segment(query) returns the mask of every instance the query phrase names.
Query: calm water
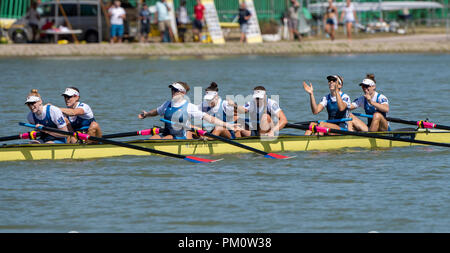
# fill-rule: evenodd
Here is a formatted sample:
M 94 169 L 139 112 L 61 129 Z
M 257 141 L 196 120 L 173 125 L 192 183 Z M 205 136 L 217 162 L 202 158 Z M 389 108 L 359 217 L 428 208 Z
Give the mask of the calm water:
M 250 154 L 214 156 L 225 160 L 214 164 L 200 165 L 163 157 L 128 157 L 75 161 L 0 162 L 0 232 L 300 232 L 450 232 L 450 149 L 440 147 L 413 147 L 384 150 L 346 150 L 330 152 L 302 152 L 288 154 L 298 156 L 288 161 L 274 161 Z M 6 136 L 29 130 L 18 126 L 18 122 L 25 121 L 28 108 L 23 104 L 29 89 L 38 88 L 45 101 L 62 107 L 64 101 L 60 95 L 66 86 L 77 86 L 81 91 L 82 100 L 91 106 L 105 134 L 137 130 L 160 124 L 158 118 L 139 120 L 136 115 L 143 109 L 148 110 L 161 104 L 170 94 L 167 86 L 174 81 L 185 81 L 191 85 L 205 87 L 213 80 L 219 84 L 221 95 L 249 95 L 255 85 L 264 85 L 271 94 L 279 95 L 280 104 L 291 122 L 326 118 L 326 112 L 314 116 L 310 113 L 309 98 L 301 86 L 302 81 L 312 82 L 317 100 L 328 93 L 325 76 L 336 73 L 344 76 L 344 91 L 354 99 L 362 93 L 358 84 L 368 72 L 376 73 L 377 89 L 389 98 L 392 117 L 411 119 L 428 119 L 450 126 L 449 110 L 450 86 L 450 55 L 390 54 L 385 55 L 312 56 L 292 57 L 265 57 L 261 56 L 190 58 L 70 58 L 0 59 L 0 136 Z M 303 133 L 292 130 L 283 131 L 287 133 Z M 394 129 L 406 126 L 393 124 Z

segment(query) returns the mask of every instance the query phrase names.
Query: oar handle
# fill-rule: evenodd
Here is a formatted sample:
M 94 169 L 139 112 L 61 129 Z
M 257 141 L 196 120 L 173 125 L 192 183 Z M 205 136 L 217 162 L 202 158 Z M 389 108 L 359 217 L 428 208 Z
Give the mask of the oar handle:
M 8 136 L 4 137 L 0 137 L 0 141 L 5 141 L 21 139 L 31 139 L 33 140 L 40 136 L 40 133 L 35 131 L 31 131 L 29 132 L 21 133 L 18 135 Z
M 114 134 L 104 135 L 103 134 L 102 138 L 112 138 L 125 137 L 141 135 L 143 136 L 150 135 L 156 135 L 160 133 L 162 129 L 155 127 L 154 128 L 141 130 L 137 131 L 127 132 Z

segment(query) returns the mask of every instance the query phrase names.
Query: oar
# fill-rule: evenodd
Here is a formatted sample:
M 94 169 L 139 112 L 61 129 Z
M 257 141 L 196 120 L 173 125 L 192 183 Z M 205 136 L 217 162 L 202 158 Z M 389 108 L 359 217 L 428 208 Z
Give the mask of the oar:
M 140 136 L 152 135 L 156 135 L 160 133 L 160 128 L 154 127 L 155 128 L 141 130 L 137 131 L 128 132 L 112 134 L 107 135 L 103 135 L 102 138 L 108 138 L 106 139 L 114 138 L 127 137 L 131 136 L 135 136 L 142 135 Z
M 297 122 L 293 124 L 302 125 L 308 125 L 313 122 L 317 122 L 319 123 L 323 122 L 330 123 L 339 123 L 348 121 L 352 121 L 352 118 L 340 118 L 342 119 L 325 120 L 311 121 Z
M 40 136 L 40 133 L 35 131 L 29 131 L 31 132 L 22 133 L 18 135 L 7 136 L 5 137 L 0 137 L 0 141 L 6 141 L 20 139 L 35 139 Z
M 397 118 L 386 117 L 386 121 L 387 120 L 391 122 L 406 124 L 419 126 L 417 127 L 422 128 L 433 128 L 446 130 L 450 130 L 450 126 L 441 125 L 425 121 L 421 120 L 419 121 L 415 121 L 405 120 Z M 373 115 L 370 115 L 358 113 L 352 113 L 357 116 L 369 118 L 373 118 Z
M 267 158 L 276 159 L 285 159 L 294 158 L 277 154 L 273 153 L 270 153 L 250 147 L 246 145 L 239 143 L 223 137 L 215 135 L 203 130 L 199 129 L 190 128 L 192 132 L 193 131 L 197 133 L 201 136 L 205 136 L 210 137 L 235 146 L 260 154 Z M 184 127 L 182 124 L 177 123 L 161 118 L 160 120 L 163 122 L 168 123 L 174 125 L 178 125 L 182 127 Z
M 19 125 L 34 128 L 39 130 L 43 130 L 70 136 L 74 136 L 82 140 L 91 140 L 123 147 L 147 152 L 175 158 L 182 159 L 192 162 L 199 163 L 206 163 L 215 162 L 219 160 L 212 160 L 189 156 L 180 155 L 166 152 L 148 148 L 143 147 L 122 142 L 114 141 L 108 139 L 96 137 L 81 133 L 68 132 L 53 128 L 42 126 L 36 127 L 38 126 L 30 124 L 24 123 L 19 123 Z
M 439 146 L 446 147 L 450 147 L 450 144 L 444 143 L 432 142 L 420 140 L 411 140 L 382 135 L 370 133 L 354 132 L 350 131 L 346 131 L 328 128 L 316 126 L 308 127 L 310 126 L 292 124 L 288 123 L 285 127 L 306 130 L 311 130 L 312 132 L 333 133 L 345 135 L 350 135 L 363 137 L 383 139 L 394 141 L 398 141 L 411 143 L 415 143 L 429 145 Z

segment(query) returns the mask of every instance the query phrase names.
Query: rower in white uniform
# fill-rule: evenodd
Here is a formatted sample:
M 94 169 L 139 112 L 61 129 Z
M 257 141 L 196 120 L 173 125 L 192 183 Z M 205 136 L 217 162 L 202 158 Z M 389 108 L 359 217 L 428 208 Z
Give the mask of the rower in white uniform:
M 248 120 L 248 128 L 240 132 L 242 137 L 255 136 L 266 136 L 270 137 L 277 136 L 279 131 L 283 129 L 287 123 L 287 119 L 283 111 L 280 107 L 277 101 L 276 101 L 267 97 L 266 89 L 262 86 L 258 86 L 253 89 L 253 99 L 249 102 L 244 105 L 244 110 L 248 117 L 246 121 Z
M 327 77 L 330 93 L 322 98 L 319 104 L 317 104 L 314 96 L 312 83 L 309 85 L 305 82 L 303 82 L 303 86 L 305 90 L 310 96 L 310 104 L 312 113 L 315 115 L 321 112 L 326 107 L 328 115 L 328 120 L 337 120 L 347 118 L 349 117 L 349 110 L 351 101 L 349 96 L 341 91 L 343 84 L 343 77 L 336 75 L 331 75 Z M 337 123 L 332 123 L 321 121 L 319 126 L 329 128 L 340 130 L 351 130 L 351 126 L 350 128 L 346 121 L 341 122 Z M 313 134 L 312 130 L 305 131 L 305 135 L 309 135 Z M 310 124 L 310 129 L 314 125 L 318 124 L 314 122 Z M 323 133 L 319 133 L 319 135 L 323 135 Z
M 214 81 L 205 90 L 206 93 L 204 97 L 204 101 L 199 105 L 199 110 L 210 115 L 215 117 L 225 122 L 234 123 L 236 118 L 235 117 L 235 112 L 237 112 L 237 107 L 234 103 L 230 101 L 224 100 L 220 97 L 218 91 L 219 91 L 218 86 Z M 206 122 L 202 119 L 202 129 L 206 130 L 215 135 L 225 137 L 233 140 L 236 136 L 234 131 L 229 129 Z
M 386 120 L 387 114 L 389 111 L 389 102 L 386 96 L 377 92 L 376 89 L 376 83 L 374 74 L 367 74 L 365 79 L 359 84 L 365 94 L 354 100 L 351 104 L 350 111 L 361 107 L 365 109 L 364 110 L 366 115 L 370 115 L 373 117 L 368 119 L 367 125 L 363 122 L 357 117 L 352 114 L 349 115 L 352 119 L 353 129 L 360 131 L 368 131 L 372 132 L 381 131 L 389 131 L 390 129 L 389 122 Z
M 61 94 L 64 98 L 67 108 L 59 108 L 68 118 L 69 123 L 68 125 L 68 129 L 75 132 L 78 131 L 87 132 L 88 135 L 98 137 L 102 137 L 102 133 L 101 129 L 99 125 L 95 120 L 93 112 L 91 108 L 88 104 L 80 102 L 80 94 L 79 90 L 75 87 L 69 87 L 65 89 L 64 94 Z M 70 142 L 75 144 L 78 140 L 74 137 L 71 137 Z
M 30 110 L 30 112 L 27 117 L 29 123 L 38 126 L 36 127 L 43 126 L 52 128 L 56 128 L 63 131 L 68 131 L 67 125 L 62 112 L 58 107 L 54 106 L 48 104 L 44 106 L 41 96 L 36 89 L 32 89 L 28 95 L 25 103 Z M 66 135 L 42 130 L 39 131 L 42 133 L 38 140 L 35 140 L 31 143 L 43 143 L 62 144 L 67 143 Z

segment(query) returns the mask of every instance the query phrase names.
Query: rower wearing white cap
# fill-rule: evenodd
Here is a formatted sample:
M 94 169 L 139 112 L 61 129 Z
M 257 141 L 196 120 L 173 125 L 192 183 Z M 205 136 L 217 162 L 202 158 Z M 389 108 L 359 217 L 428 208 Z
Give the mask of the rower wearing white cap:
M 60 94 L 65 97 L 64 98 L 67 108 L 60 108 L 63 113 L 68 117 L 69 123 L 69 130 L 74 131 L 87 131 L 87 135 L 98 137 L 102 137 L 102 133 L 101 129 L 99 125 L 96 121 L 91 107 L 87 104 L 80 102 L 80 94 L 79 90 L 75 87 L 69 87 L 65 89 L 64 93 Z M 70 142 L 74 143 L 78 141 L 75 137 L 71 137 Z
M 360 107 L 363 107 L 366 115 L 372 115 L 372 118 L 368 118 L 368 123 L 367 125 L 358 118 L 352 114 L 350 114 L 352 120 L 353 126 L 356 130 L 363 131 L 369 131 L 373 132 L 380 131 L 389 131 L 390 129 L 389 123 L 386 119 L 387 114 L 389 111 L 389 103 L 387 97 L 381 94 L 376 91 L 376 83 L 374 74 L 367 74 L 365 79 L 359 84 L 364 92 L 364 95 L 354 100 L 351 105 L 350 110 L 353 110 Z
M 321 102 L 317 105 L 316 103 L 313 91 L 313 87 L 311 82 L 309 86 L 306 82 L 303 82 L 303 86 L 305 90 L 310 96 L 310 103 L 311 109 L 313 114 L 317 114 L 321 112 L 326 107 L 328 114 L 328 120 L 336 120 L 350 117 L 349 116 L 349 110 L 351 101 L 349 96 L 341 91 L 343 84 L 343 78 L 338 75 L 331 75 L 327 77 L 330 93 L 322 98 Z M 344 121 L 337 124 L 322 121 L 318 126 L 342 130 L 349 130 L 348 124 Z M 305 131 L 305 135 L 311 135 L 312 131 L 309 130 Z M 316 125 L 318 124 L 313 122 L 311 125 Z
M 193 118 L 201 120 L 203 119 L 210 123 L 214 124 L 214 125 L 229 129 L 234 129 L 237 125 L 227 123 L 215 117 L 200 111 L 197 106 L 187 101 L 185 95 L 191 89 L 187 83 L 178 81 L 170 85 L 172 96 L 171 100 L 167 101 L 157 108 L 149 111 L 148 112 L 144 111 L 138 115 L 138 118 L 143 119 L 149 116 L 153 117 L 158 115 L 163 116 L 165 120 L 181 124 L 189 128 L 190 128 L 190 118 Z M 160 135 L 154 135 L 149 139 L 192 139 L 192 132 L 187 130 L 183 127 L 165 122 L 165 125 L 163 131 Z
M 29 123 L 38 126 L 44 126 L 58 129 L 64 131 L 68 131 L 67 125 L 65 120 L 63 114 L 59 108 L 51 105 L 44 105 L 41 97 L 37 89 L 32 89 L 28 95 L 25 103 L 31 111 L 27 117 Z M 66 143 L 66 136 L 57 133 L 45 131 L 41 130 L 42 133 L 40 137 L 37 141 L 39 143 L 48 143 L 61 144 Z
M 256 136 L 267 136 L 272 137 L 276 135 L 280 130 L 284 128 L 287 123 L 287 119 L 283 111 L 275 100 L 269 99 L 267 95 L 266 90 L 263 86 L 258 86 L 253 89 L 253 98 L 250 102 L 246 103 L 244 107 L 245 113 L 248 113 L 248 125 L 249 129 L 243 130 L 241 132 L 241 137 Z M 275 124 L 276 119 L 278 119 Z
M 220 119 L 225 122 L 230 122 L 230 123 L 235 121 L 235 110 L 237 113 L 237 106 L 233 102 L 221 99 L 218 94 L 218 86 L 214 81 L 205 90 L 206 93 L 204 97 L 204 101 L 199 105 L 199 110 Z M 229 130 L 223 127 L 219 126 L 215 126 L 214 124 L 206 123 L 202 120 L 202 128 L 210 132 L 215 135 L 234 139 L 236 136 L 234 130 Z M 236 137 L 240 137 L 239 135 Z

